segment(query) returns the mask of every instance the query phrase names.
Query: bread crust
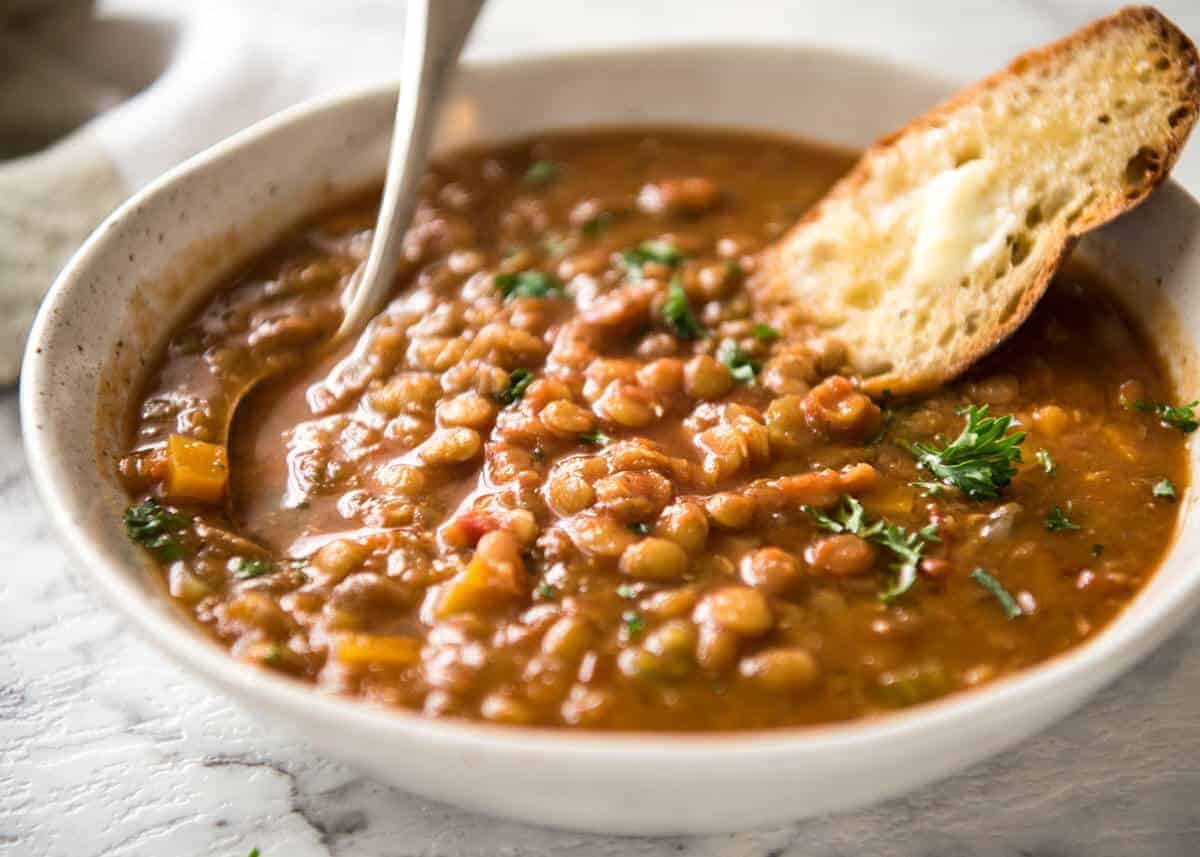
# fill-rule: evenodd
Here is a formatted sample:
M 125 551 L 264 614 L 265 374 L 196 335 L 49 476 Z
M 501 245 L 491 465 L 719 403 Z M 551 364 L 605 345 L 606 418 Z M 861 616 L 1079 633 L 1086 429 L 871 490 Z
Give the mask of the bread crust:
M 1149 33 L 1169 47 L 1171 61 L 1185 73 L 1181 97 L 1185 106 L 1173 113 L 1169 132 L 1156 150 L 1161 156 L 1151 162 L 1137 186 L 1110 190 L 1087 203 L 1074 221 L 1048 232 L 1050 249 L 1041 253 L 1036 270 L 1030 272 L 1016 308 L 1001 324 L 982 328 L 944 355 L 947 359 L 939 363 L 927 363 L 923 370 L 904 372 L 893 369 L 884 374 L 862 379 L 861 385 L 868 393 L 904 395 L 928 391 L 960 374 L 1010 336 L 1026 320 L 1080 237 L 1139 205 L 1168 176 L 1200 113 L 1200 55 L 1192 41 L 1166 17 L 1150 6 L 1124 8 L 1110 16 L 1093 21 L 1065 38 L 1020 54 L 1003 69 L 962 90 L 904 126 L 880 138 L 866 150 L 856 165 L 812 208 L 792 228 L 766 256 L 764 271 L 765 294 L 788 294 L 788 265 L 782 251 L 793 237 L 820 221 L 830 203 L 853 194 L 869 179 L 872 164 L 905 137 L 939 127 L 956 112 L 979 101 L 986 94 L 1016 79 L 1047 67 L 1066 54 L 1081 49 L 1115 29 Z

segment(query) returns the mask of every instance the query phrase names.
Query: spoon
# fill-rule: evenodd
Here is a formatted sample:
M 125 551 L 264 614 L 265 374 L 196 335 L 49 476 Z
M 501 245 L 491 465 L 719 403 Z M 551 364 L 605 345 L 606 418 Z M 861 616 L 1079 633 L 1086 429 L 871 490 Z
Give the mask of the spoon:
M 410 0 L 407 9 L 402 78 L 382 200 L 366 263 L 354 275 L 342 296 L 344 315 L 338 329 L 319 349 L 326 351 L 361 332 L 387 301 L 403 252 L 403 238 L 414 211 L 428 151 L 444 91 L 468 35 L 486 0 Z M 261 367 L 258 373 L 245 378 L 240 387 L 226 399 L 221 444 L 227 451 L 238 407 L 253 389 L 277 371 L 272 367 Z
M 419 182 L 423 173 L 440 101 L 466 39 L 486 0 L 410 0 L 407 11 L 402 79 L 382 201 L 366 263 L 343 294 L 344 317 L 331 342 L 336 343 L 358 334 L 379 311 L 388 297 L 403 251 L 403 238 L 415 207 Z

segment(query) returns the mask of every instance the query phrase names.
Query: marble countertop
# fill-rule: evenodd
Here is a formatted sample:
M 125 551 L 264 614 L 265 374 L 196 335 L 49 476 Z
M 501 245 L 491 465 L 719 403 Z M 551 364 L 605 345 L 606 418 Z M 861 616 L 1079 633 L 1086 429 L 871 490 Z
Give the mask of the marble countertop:
M 873 808 L 761 833 L 689 839 L 620 839 L 564 833 L 483 818 L 396 792 L 282 738 L 170 664 L 139 639 L 84 585 L 50 532 L 23 460 L 15 391 L 0 395 L 0 853 L 51 857 L 245 855 L 256 846 L 264 857 L 335 855 L 461 857 L 480 855 L 754 857 L 897 855 L 901 857 L 1174 857 L 1200 853 L 1200 629 L 1191 626 L 1066 721 L 1018 749 L 951 779 Z M 1020 48 L 1065 31 L 1112 6 L 1091 2 L 911 2 L 907 3 L 689 2 L 494 0 L 470 49 L 477 56 L 628 42 L 741 38 L 817 40 L 953 71 L 964 79 L 988 71 Z M 1192 34 L 1200 34 L 1200 2 L 1182 0 L 1159 4 Z M 1177 171 L 1186 186 L 1200 191 L 1200 154 L 1194 146 Z

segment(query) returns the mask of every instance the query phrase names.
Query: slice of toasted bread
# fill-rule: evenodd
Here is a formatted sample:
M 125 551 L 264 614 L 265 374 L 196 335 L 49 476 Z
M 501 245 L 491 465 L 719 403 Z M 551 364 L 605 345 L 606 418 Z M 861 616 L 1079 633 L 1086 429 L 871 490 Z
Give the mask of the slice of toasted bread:
M 952 378 L 1006 338 L 1028 316 L 1077 237 L 1137 205 L 1167 176 L 1200 111 L 1200 61 L 1193 43 L 1159 12 L 1149 8 L 1128 8 L 1089 25 L 1062 40 L 1018 57 L 1008 68 L 967 89 L 869 148 L 858 163 L 768 254 L 762 284 L 767 301 L 787 303 L 794 312 L 847 343 L 850 365 L 871 392 L 917 393 Z

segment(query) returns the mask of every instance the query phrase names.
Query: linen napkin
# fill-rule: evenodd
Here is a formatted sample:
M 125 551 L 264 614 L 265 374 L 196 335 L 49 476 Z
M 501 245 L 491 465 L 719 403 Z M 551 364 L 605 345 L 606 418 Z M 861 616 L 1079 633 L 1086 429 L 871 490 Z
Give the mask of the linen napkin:
M 0 385 L 16 381 L 26 333 L 41 298 L 69 256 L 114 207 L 147 182 L 184 159 L 265 116 L 303 100 L 353 86 L 399 77 L 404 11 L 403 0 L 290 0 L 286 3 L 263 0 L 116 0 L 94 4 L 89 0 L 0 0 L 0 167 Z

